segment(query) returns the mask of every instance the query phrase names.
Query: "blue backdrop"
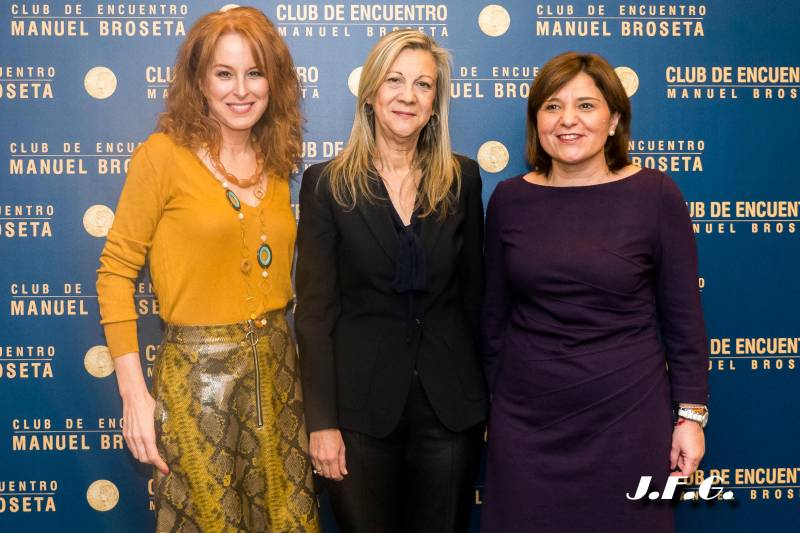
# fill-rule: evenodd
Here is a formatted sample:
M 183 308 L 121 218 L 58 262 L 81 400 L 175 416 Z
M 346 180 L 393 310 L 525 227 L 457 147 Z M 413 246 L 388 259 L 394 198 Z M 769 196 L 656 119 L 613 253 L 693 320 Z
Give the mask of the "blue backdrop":
M 795 156 L 800 140 L 798 105 L 800 42 L 796 36 L 800 15 L 795 0 L 756 2 L 742 0 L 565 2 L 449 0 L 434 4 L 278 2 L 254 1 L 280 28 L 292 50 L 304 89 L 305 166 L 334 156 L 348 137 L 354 100 L 347 81 L 380 35 L 397 27 L 418 27 L 452 51 L 454 71 L 451 123 L 455 149 L 482 162 L 485 201 L 499 181 L 524 171 L 525 98 L 531 81 L 545 60 L 565 50 L 598 51 L 617 67 L 633 100 L 633 133 L 630 151 L 634 162 L 666 171 L 677 181 L 688 202 L 700 251 L 700 283 L 709 335 L 712 421 L 707 429 L 708 452 L 700 468 L 704 477 L 716 473 L 735 496 L 733 501 L 679 503 L 678 531 L 795 531 L 800 513 L 800 445 L 798 373 L 798 233 L 800 194 Z M 95 531 L 138 532 L 153 529 L 150 469 L 135 462 L 124 448 L 120 428 L 121 407 L 99 320 L 93 279 L 132 149 L 152 131 L 164 98 L 177 45 L 196 18 L 225 2 L 205 0 L 141 2 L 2 2 L 0 20 L 0 338 L 0 531 Z M 142 360 L 149 372 L 159 337 L 157 305 L 145 276 L 135 295 L 141 318 Z M 476 485 L 476 520 L 480 509 L 481 485 Z

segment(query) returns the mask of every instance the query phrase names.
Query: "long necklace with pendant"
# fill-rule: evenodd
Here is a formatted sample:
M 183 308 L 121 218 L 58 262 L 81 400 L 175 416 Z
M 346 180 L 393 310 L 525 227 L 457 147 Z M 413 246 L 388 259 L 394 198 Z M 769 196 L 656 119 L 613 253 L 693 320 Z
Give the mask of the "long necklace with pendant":
M 248 289 L 247 299 L 251 317 L 254 321 L 257 316 L 257 311 L 254 293 L 249 274 L 252 269 L 252 265 L 246 236 L 245 215 L 242 209 L 242 202 L 233 190 L 229 188 L 229 182 L 243 188 L 255 186 L 254 195 L 260 200 L 264 199 L 266 187 L 266 179 L 263 175 L 263 155 L 257 151 L 257 163 L 255 172 L 248 180 L 241 180 L 226 170 L 218 155 L 207 149 L 206 152 L 213 167 L 223 178 L 220 182 L 225 192 L 227 200 L 236 213 L 239 220 L 242 250 L 240 265 L 240 269 L 245 278 Z M 259 205 L 257 209 L 260 232 L 260 244 L 256 250 L 255 259 L 261 270 L 260 283 L 264 294 L 268 293 L 268 269 L 271 264 L 273 256 L 271 248 L 267 242 L 266 224 L 263 216 L 264 206 Z M 262 325 L 266 324 L 266 319 L 262 319 Z

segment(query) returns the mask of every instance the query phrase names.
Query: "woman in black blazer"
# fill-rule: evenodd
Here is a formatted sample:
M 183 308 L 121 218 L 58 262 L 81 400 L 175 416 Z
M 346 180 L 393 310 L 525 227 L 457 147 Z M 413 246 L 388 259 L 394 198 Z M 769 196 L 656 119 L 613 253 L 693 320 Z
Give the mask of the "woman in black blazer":
M 429 37 L 412 29 L 389 33 L 375 45 L 363 67 L 349 146 L 333 161 L 310 167 L 304 174 L 301 188 L 298 242 L 296 325 L 312 460 L 317 473 L 325 478 L 337 521 L 343 532 L 429 532 L 464 531 L 468 524 L 476 463 L 488 398 L 477 349 L 482 287 L 482 237 L 483 217 L 480 174 L 475 161 L 452 154 L 448 126 L 450 73 L 448 54 Z

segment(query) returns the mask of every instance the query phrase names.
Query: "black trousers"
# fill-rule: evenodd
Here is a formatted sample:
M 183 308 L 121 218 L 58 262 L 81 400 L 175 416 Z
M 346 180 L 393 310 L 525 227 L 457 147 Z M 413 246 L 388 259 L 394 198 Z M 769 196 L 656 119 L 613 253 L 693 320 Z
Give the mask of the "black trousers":
M 340 482 L 325 480 L 340 533 L 462 533 L 467 530 L 474 497 L 474 484 L 483 429 L 480 425 L 463 432 L 451 432 L 440 423 L 415 373 L 407 402 L 398 427 L 386 438 L 378 438 L 348 430 L 342 430 L 346 451 L 346 463 L 349 474 Z

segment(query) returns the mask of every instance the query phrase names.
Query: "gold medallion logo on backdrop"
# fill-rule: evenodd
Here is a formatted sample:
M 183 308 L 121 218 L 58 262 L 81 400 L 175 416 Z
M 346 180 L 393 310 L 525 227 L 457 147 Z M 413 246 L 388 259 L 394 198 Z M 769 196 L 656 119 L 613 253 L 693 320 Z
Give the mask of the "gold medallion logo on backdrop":
M 506 147 L 498 141 L 490 140 L 482 144 L 478 150 L 477 155 L 477 160 L 481 168 L 485 171 L 491 173 L 498 173 L 505 169 L 509 161 L 509 153 Z
M 479 14 L 478 19 L 479 26 L 482 32 L 488 36 L 493 37 L 499 37 L 507 32 L 511 24 L 511 18 L 509 13 L 503 6 L 495 4 L 490 4 L 483 8 Z
M 93 237 L 102 238 L 106 237 L 114 221 L 114 212 L 107 206 L 100 204 L 96 204 L 87 208 L 83 216 L 83 226 L 86 232 Z
M 104 378 L 110 375 L 114 372 L 114 363 L 111 355 L 107 347 L 103 345 L 92 346 L 85 354 L 84 359 L 84 366 L 87 372 L 94 377 L 99 378 Z
M 108 480 L 101 479 L 95 481 L 87 488 L 86 497 L 88 504 L 97 511 L 103 512 L 111 510 L 117 505 L 120 496 L 119 491 L 115 484 Z
M 116 90 L 117 86 L 117 79 L 115 73 L 107 67 L 103 66 L 97 66 L 90 69 L 86 74 L 84 78 L 84 88 L 89 95 L 96 99 L 106 99 L 112 96 Z
M 623 86 L 628 97 L 632 97 L 637 91 L 639 87 L 639 79 L 637 73 L 632 68 L 625 66 L 619 66 L 614 69 Z

